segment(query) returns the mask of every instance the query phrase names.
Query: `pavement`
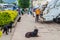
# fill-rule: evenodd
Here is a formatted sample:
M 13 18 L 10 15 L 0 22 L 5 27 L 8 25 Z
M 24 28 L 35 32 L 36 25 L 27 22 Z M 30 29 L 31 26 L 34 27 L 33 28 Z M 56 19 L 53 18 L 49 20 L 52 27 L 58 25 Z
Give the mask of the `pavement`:
M 42 22 L 35 23 L 35 18 L 30 15 L 25 14 L 25 15 L 22 16 L 21 22 L 18 22 L 15 29 L 14 33 L 11 39 L 12 40 L 60 40 L 60 24 L 54 23 L 40 23 Z M 26 38 L 25 35 L 26 32 L 30 32 L 34 30 L 36 28 L 38 28 L 39 32 L 38 33 L 39 37 L 36 37 Z
M 14 29 L 13 27 L 11 34 L 10 31 L 8 35 L 7 35 L 4 33 L 0 39 L 1 40 L 11 40 L 11 39 L 13 35 L 15 27 Z

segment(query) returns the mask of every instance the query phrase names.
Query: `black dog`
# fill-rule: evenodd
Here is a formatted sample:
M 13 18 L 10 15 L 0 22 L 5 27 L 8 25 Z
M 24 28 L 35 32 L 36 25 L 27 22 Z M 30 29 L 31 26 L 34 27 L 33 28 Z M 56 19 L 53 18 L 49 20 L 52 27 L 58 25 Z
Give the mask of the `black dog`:
M 38 29 L 34 29 L 34 31 L 32 32 L 27 32 L 25 35 L 25 37 L 29 38 L 32 37 L 37 37 L 38 35 L 37 36 L 38 32 Z
M 6 33 L 8 36 L 9 29 L 11 33 L 12 31 L 12 26 L 13 22 L 9 23 L 8 25 L 4 25 L 3 29 L 3 33 Z
M 4 25 L 3 29 L 3 33 L 7 33 L 5 34 L 8 35 L 8 25 Z
M 12 31 L 13 26 L 12 28 L 12 26 L 14 22 L 11 22 L 8 27 L 8 31 L 9 29 L 11 33 Z

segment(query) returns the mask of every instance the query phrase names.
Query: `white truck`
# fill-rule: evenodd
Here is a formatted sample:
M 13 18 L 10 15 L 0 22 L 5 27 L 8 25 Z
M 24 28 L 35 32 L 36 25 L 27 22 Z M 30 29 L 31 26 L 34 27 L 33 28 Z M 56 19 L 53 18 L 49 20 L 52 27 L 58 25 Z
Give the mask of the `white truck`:
M 51 21 L 60 22 L 60 0 L 52 0 L 49 4 L 48 2 L 47 8 L 44 10 L 43 14 L 42 18 L 43 16 L 43 21 Z

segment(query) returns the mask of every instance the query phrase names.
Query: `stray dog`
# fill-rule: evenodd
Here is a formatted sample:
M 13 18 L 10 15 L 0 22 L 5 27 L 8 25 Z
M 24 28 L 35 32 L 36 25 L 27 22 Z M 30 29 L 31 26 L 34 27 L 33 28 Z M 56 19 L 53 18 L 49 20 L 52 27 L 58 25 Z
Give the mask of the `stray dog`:
M 38 35 L 38 29 L 34 29 L 34 31 L 32 32 L 27 32 L 25 35 L 25 37 L 29 38 L 32 37 L 38 37 L 37 33 Z

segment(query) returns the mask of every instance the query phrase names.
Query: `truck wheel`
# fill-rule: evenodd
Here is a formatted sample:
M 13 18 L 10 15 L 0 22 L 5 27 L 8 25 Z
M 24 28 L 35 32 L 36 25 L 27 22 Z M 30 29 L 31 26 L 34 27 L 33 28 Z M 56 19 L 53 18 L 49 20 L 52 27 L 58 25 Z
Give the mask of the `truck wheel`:
M 54 18 L 53 21 L 56 22 L 56 18 Z
M 60 18 L 57 18 L 57 23 L 60 23 Z
M 55 21 L 53 22 L 60 23 L 60 18 L 57 18 L 53 20 Z

